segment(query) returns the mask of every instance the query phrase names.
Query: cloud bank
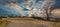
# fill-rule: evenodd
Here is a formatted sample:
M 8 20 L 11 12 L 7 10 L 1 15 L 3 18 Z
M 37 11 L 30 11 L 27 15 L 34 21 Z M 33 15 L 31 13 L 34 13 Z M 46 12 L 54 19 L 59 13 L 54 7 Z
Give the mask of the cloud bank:
M 2 14 L 3 13 L 3 11 L 6 11 L 4 12 L 5 14 L 9 14 L 12 15 L 12 14 L 16 16 L 17 15 L 17 16 L 32 16 L 32 15 L 37 17 L 46 17 L 46 12 L 45 12 L 47 8 L 49 10 L 55 2 L 55 0 L 0 0 L 0 7 L 3 7 L 0 10 L 2 10 L 2 11 L 0 11 L 1 14 L 0 15 L 2 14 L 3 15 L 3 14 Z M 7 12 L 7 13 L 5 13 L 5 12 Z M 2 10 L 3 9 L 3 10 Z M 2 12 L 2 13 L 1 13 Z M 11 14 L 10 13 L 11 13 Z M 8 16 L 8 15 L 7 16 Z

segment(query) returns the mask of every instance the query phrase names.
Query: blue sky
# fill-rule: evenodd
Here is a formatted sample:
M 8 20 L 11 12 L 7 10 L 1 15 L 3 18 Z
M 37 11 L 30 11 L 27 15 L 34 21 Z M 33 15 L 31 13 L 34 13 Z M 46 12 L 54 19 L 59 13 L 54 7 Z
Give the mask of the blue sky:
M 16 16 L 17 14 L 17 16 L 21 16 L 21 12 L 16 11 L 15 8 L 9 8 L 3 5 L 6 4 L 11 3 L 15 1 L 9 0 L 0 0 L 0 5 L 1 3 L 0 8 L 0 16 L 6 15 L 9 16 L 7 15 L 12 15 L 12 14 Z M 28 15 L 29 13 L 26 8 L 26 3 L 25 2 L 29 1 L 27 0 L 17 0 L 16 3 L 17 5 L 21 7 L 22 11 L 25 15 Z M 34 0 L 28 4 L 32 7 L 36 7 L 40 8 L 41 7 L 44 0 L 38 0 L 34 1 Z M 60 8 L 60 0 L 56 0 L 54 6 L 53 4 L 52 8 Z

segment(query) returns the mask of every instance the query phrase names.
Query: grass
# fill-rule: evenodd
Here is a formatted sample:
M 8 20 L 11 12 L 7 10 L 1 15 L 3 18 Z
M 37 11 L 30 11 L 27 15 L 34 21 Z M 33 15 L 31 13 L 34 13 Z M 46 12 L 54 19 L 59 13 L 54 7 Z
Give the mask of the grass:
M 28 21 L 26 20 L 30 21 L 31 20 L 32 22 L 33 18 L 32 20 L 30 19 L 25 18 L 27 19 L 23 18 L 24 19 L 18 19 L 14 18 L 16 19 L 8 19 L 4 20 L 4 18 L 1 22 L 0 20 L 0 27 L 5 27 L 7 23 L 8 24 L 10 21 L 7 20 L 19 20 L 17 21 L 24 20 Z M 60 27 L 60 22 L 56 22 L 54 25 L 57 27 Z
M 60 22 L 56 22 L 55 26 L 58 27 L 60 27 Z
M 2 18 L 4 19 L 0 20 L 0 27 L 5 27 L 9 22 L 10 24 L 10 20 L 13 20 L 22 21 L 20 20 L 25 21 L 32 21 L 32 19 L 31 18 L 27 19 L 29 18 Z
M 1 22 L 0 20 L 0 27 L 6 27 L 4 26 L 10 22 L 6 20 L 2 20 Z

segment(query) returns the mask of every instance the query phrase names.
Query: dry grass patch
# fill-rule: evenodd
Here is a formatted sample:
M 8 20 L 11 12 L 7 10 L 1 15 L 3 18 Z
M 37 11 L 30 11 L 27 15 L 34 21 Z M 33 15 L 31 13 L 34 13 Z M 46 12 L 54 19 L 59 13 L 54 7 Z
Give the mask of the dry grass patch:
M 10 22 L 11 21 L 3 20 L 1 22 L 0 20 L 1 24 L 0 22 L 0 27 L 6 27 L 4 26 Z
M 60 22 L 56 22 L 55 26 L 58 27 L 60 27 Z

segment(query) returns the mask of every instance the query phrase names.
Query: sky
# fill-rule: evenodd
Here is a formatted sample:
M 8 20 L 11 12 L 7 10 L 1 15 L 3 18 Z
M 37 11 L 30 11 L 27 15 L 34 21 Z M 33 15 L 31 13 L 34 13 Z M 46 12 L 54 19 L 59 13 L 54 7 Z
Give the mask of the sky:
M 44 10 L 47 6 L 47 8 L 51 8 L 52 10 L 56 8 L 60 8 L 60 2 L 59 4 L 60 0 L 52 0 L 54 1 L 50 0 L 0 0 L 0 16 L 31 16 L 32 13 L 34 16 L 39 16 L 40 15 L 41 16 L 47 16 L 45 15 L 46 13 L 42 15 L 37 13 L 40 13 L 38 12 L 39 10 L 41 14 L 41 12 L 44 13 Z M 50 3 L 51 1 L 51 3 L 48 7 L 46 3 L 45 5 L 45 2 Z M 42 8 L 42 12 L 41 10 Z M 38 15 L 37 15 L 37 14 L 38 14 Z

